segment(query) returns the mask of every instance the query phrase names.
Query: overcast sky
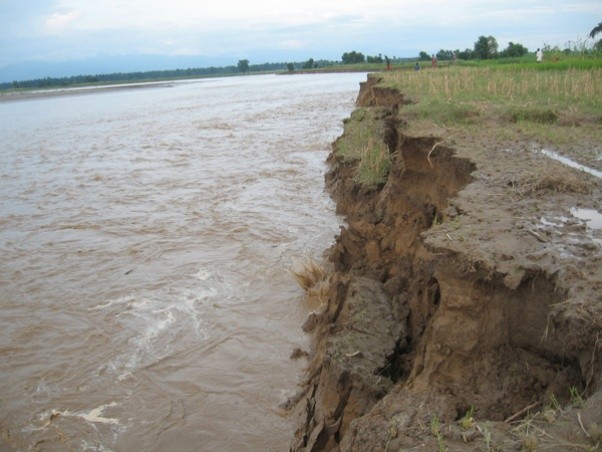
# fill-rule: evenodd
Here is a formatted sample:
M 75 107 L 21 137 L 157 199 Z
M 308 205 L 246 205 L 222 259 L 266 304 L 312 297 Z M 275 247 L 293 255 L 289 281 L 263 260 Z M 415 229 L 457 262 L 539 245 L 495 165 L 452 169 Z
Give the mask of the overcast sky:
M 0 81 L 10 74 L 8 69 L 43 61 L 49 68 L 58 63 L 89 61 L 93 70 L 113 73 L 124 60 L 153 61 L 155 65 L 165 64 L 168 70 L 176 62 L 198 62 L 197 66 L 236 64 L 239 59 L 248 58 L 251 63 L 301 61 L 311 58 L 339 60 L 343 52 L 355 50 L 367 55 L 414 56 L 421 50 L 434 54 L 440 49 L 472 48 L 479 35 L 494 35 L 502 50 L 509 41 L 521 43 L 533 51 L 544 44 L 564 46 L 567 41 L 585 40 L 590 30 L 602 20 L 602 1 L 462 0 L 217 0 L 0 0 Z

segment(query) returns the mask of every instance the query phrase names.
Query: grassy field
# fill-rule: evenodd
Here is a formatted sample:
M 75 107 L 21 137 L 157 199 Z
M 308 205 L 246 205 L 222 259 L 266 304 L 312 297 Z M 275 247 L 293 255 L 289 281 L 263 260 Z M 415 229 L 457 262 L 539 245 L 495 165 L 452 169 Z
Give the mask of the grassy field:
M 403 133 L 414 136 L 439 136 L 450 145 L 460 145 L 472 137 L 509 147 L 533 143 L 564 152 L 586 164 L 597 165 L 602 155 L 602 58 L 568 59 L 562 61 L 545 63 L 517 62 L 501 63 L 494 61 L 440 66 L 434 70 L 430 66 L 417 71 L 406 68 L 380 73 L 381 84 L 398 90 L 414 103 L 402 107 L 397 115 L 406 123 Z M 383 182 L 388 167 L 386 154 L 374 134 L 357 131 L 374 126 L 374 112 L 361 110 L 346 125 L 347 137 L 342 140 L 337 152 L 348 158 L 360 158 L 359 152 L 367 162 L 361 164 L 357 179 L 365 183 L 378 184 Z M 364 168 L 377 168 L 376 172 L 364 171 Z
M 384 84 L 399 90 L 416 103 L 403 109 L 404 114 L 418 122 L 426 120 L 448 128 L 462 129 L 481 128 L 485 123 L 493 127 L 494 138 L 501 139 L 510 131 L 512 135 L 554 146 L 564 146 L 579 142 L 585 134 L 600 143 L 602 139 L 601 129 L 602 119 L 602 68 L 555 70 L 538 70 L 517 66 L 512 70 L 493 67 L 463 67 L 459 66 L 432 70 L 383 73 Z
M 580 56 L 574 53 L 566 54 L 559 52 L 546 54 L 542 63 L 537 63 L 533 54 L 514 58 L 504 58 L 485 60 L 458 60 L 454 63 L 447 60 L 438 60 L 438 68 L 443 69 L 451 66 L 458 67 L 502 69 L 512 71 L 522 70 L 553 71 L 573 69 L 580 70 L 602 68 L 602 56 L 591 54 Z M 344 72 L 348 71 L 363 72 L 380 72 L 386 70 L 386 65 L 382 63 L 359 63 L 325 67 L 304 71 L 308 72 Z M 431 61 L 421 61 L 417 59 L 403 63 L 394 63 L 391 67 L 392 72 L 413 69 L 417 61 L 422 69 L 431 69 Z

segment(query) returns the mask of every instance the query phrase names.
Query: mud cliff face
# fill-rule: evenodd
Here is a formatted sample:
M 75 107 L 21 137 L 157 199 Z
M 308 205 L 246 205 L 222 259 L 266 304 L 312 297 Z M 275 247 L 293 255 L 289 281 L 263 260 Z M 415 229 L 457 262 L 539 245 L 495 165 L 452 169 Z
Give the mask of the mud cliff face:
M 295 409 L 298 429 L 291 450 L 382 450 L 385 445 L 415 446 L 419 433 L 435 414 L 442 422 L 452 423 L 473 407 L 476 418 L 502 422 L 532 404 L 541 404 L 551 396 L 562 399 L 570 387 L 593 392 L 599 386 L 602 356 L 595 336 L 600 330 L 600 302 L 581 306 L 578 310 L 566 306 L 571 296 L 569 284 L 559 284 L 565 271 L 557 266 L 548 268 L 541 263 L 527 265 L 509 249 L 506 253 L 479 236 L 489 219 L 479 196 L 472 194 L 485 189 L 473 174 L 479 169 L 471 159 L 457 156 L 454 150 L 439 144 L 438 137 L 405 137 L 398 111 L 407 102 L 398 91 L 379 87 L 377 78 L 362 84 L 357 105 L 379 109 L 383 136 L 393 160 L 385 185 L 377 188 L 362 187 L 354 181 L 355 164 L 338 157 L 335 142 L 326 183 L 347 221 L 328 256 L 335 270 L 328 279 L 321 309 L 311 315 L 304 329 L 313 333 L 315 341 L 301 398 Z M 526 251 L 538 246 L 530 241 Z

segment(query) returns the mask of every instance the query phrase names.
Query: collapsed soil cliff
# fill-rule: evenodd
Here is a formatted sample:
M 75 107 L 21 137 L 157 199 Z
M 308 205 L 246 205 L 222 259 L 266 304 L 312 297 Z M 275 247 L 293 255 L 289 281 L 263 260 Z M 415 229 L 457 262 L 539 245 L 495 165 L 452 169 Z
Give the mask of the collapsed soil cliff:
M 543 407 L 552 407 L 556 417 L 546 430 L 548 445 L 596 446 L 597 425 L 602 427 L 600 388 L 602 384 L 602 287 L 600 237 L 575 220 L 549 227 L 543 216 L 566 215 L 566 210 L 585 201 L 600 210 L 600 181 L 592 178 L 589 198 L 573 193 L 544 192 L 518 199 L 514 191 L 517 167 L 531 165 L 538 156 L 503 153 L 486 143 L 455 149 L 442 144 L 439 136 L 405 136 L 402 111 L 407 101 L 400 92 L 380 86 L 374 77 L 361 85 L 357 106 L 378 109 L 381 133 L 393 162 L 383 186 L 367 188 L 354 181 L 356 162 L 346 160 L 331 152 L 326 184 L 347 222 L 327 256 L 334 270 L 315 284 L 309 296 L 320 298 L 320 308 L 310 316 L 304 327 L 314 338 L 306 379 L 294 411 L 297 427 L 291 450 L 396 450 L 417 446 L 463 450 L 521 447 L 532 432 L 524 432 L 511 423 Z M 578 394 L 584 403 L 578 408 L 568 404 Z M 476 420 L 460 427 L 458 419 Z

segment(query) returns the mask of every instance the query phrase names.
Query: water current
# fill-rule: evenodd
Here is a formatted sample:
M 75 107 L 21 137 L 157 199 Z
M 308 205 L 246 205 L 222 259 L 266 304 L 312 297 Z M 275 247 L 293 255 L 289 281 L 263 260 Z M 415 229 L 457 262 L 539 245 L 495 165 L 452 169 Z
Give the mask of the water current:
M 324 161 L 333 139 L 342 132 L 342 120 L 350 114 L 363 74 L 324 75 L 254 76 L 167 83 L 133 89 L 0 102 L 0 424 L 3 440 L 18 449 L 65 450 L 286 450 L 291 433 L 290 421 L 278 406 L 295 392 L 304 365 L 288 359 L 293 348 L 308 346 L 300 326 L 307 315 L 300 292 L 288 270 L 306 256 L 317 257 L 331 244 L 340 223 L 323 185 Z

